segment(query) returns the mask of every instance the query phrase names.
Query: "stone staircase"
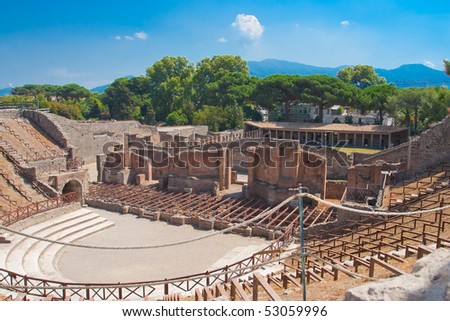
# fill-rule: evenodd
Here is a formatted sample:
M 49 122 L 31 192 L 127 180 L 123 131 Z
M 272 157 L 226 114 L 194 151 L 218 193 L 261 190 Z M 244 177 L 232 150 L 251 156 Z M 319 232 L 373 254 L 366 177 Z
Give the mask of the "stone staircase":
M 9 270 L 32 277 L 64 281 L 69 283 L 70 280 L 65 279 L 58 270 L 57 265 L 60 251 L 65 246 L 57 244 L 24 237 L 19 235 L 9 235 L 10 244 L 1 244 L 0 259 L 0 265 Z M 114 223 L 86 209 L 81 209 L 74 212 L 56 217 L 39 224 L 34 225 L 23 230 L 23 233 L 30 234 L 37 237 L 66 242 L 72 242 L 105 229 L 112 227 Z

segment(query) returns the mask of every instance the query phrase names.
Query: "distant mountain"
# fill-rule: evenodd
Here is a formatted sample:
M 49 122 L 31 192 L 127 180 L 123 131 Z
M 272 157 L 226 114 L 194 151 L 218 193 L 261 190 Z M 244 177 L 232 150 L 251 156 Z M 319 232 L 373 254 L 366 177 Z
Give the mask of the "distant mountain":
M 108 84 L 100 86 L 90 89 L 90 92 L 96 93 L 100 93 L 100 94 L 104 93 L 105 89 L 107 89 L 110 85 L 111 84 Z
M 9 87 L 7 88 L 0 89 L 0 96 L 3 96 L 11 94 L 11 92 L 12 88 Z
M 265 77 L 269 75 L 278 74 L 292 74 L 301 75 L 322 74 L 332 76 L 336 76 L 338 71 L 345 66 L 338 67 L 334 68 L 324 67 L 318 67 L 310 65 L 299 63 L 280 60 L 272 59 L 267 59 L 259 62 L 253 61 L 249 61 L 248 64 L 250 70 L 250 74 L 259 77 Z
M 107 84 L 100 86 L 90 89 L 91 92 L 100 93 L 100 94 L 104 93 L 104 92 L 110 85 L 111 84 Z M 130 76 L 125 76 L 120 78 L 127 78 L 129 79 L 135 77 L 131 75 L 128 75 Z
M 375 70 L 378 75 L 386 78 L 387 82 L 395 83 L 399 87 L 422 87 L 433 86 L 450 85 L 450 77 L 448 76 L 442 71 L 430 68 L 422 64 L 406 64 L 394 69 L 389 70 L 376 68 Z
M 388 69 L 375 68 L 376 73 L 380 76 L 385 77 L 388 83 L 393 83 L 398 87 L 418 87 L 450 85 L 450 77 L 446 76 L 444 72 L 430 68 L 421 64 L 406 64 L 394 69 L 386 70 Z M 274 74 L 292 74 L 301 75 L 322 74 L 332 76 L 336 76 L 339 70 L 346 66 L 340 66 L 335 68 L 329 67 L 319 67 L 293 62 L 271 59 L 267 59 L 259 62 L 253 61 L 248 62 L 250 74 L 259 77 L 265 77 Z

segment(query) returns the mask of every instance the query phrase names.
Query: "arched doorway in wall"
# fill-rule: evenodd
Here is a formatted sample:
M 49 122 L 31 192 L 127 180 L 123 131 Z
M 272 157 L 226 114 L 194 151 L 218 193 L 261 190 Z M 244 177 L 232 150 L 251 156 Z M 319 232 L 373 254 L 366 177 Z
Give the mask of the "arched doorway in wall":
M 82 194 L 83 196 L 82 186 L 79 181 L 75 180 L 69 180 L 64 186 L 62 192 L 62 194 L 65 194 L 75 192 L 77 195 L 76 200 L 78 201 L 82 201 Z

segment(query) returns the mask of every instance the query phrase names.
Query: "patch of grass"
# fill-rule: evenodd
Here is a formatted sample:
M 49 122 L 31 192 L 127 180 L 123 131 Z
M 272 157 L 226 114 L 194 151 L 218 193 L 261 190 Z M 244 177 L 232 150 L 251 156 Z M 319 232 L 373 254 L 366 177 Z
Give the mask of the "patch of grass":
M 343 152 L 349 154 L 354 153 L 371 154 L 375 154 L 380 152 L 382 150 L 378 149 L 368 148 L 348 147 L 340 147 L 342 148 L 337 148 L 338 151 Z

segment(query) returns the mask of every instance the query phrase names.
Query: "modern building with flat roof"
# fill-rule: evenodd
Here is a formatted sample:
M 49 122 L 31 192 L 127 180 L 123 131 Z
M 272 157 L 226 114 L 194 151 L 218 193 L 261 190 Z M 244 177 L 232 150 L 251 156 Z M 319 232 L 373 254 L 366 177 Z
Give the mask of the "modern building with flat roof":
M 376 125 L 331 124 L 309 123 L 279 122 L 262 122 L 246 121 L 244 129 L 245 132 L 250 131 L 259 130 L 260 137 L 270 137 L 276 139 L 287 139 L 296 140 L 303 144 L 310 142 L 316 142 L 323 145 L 332 146 L 337 145 L 339 141 L 346 141 L 349 146 L 377 148 L 387 148 L 391 146 L 396 146 L 409 141 L 409 129 L 404 127 Z

